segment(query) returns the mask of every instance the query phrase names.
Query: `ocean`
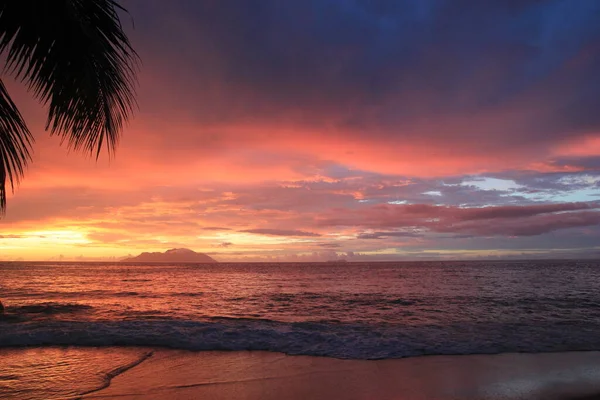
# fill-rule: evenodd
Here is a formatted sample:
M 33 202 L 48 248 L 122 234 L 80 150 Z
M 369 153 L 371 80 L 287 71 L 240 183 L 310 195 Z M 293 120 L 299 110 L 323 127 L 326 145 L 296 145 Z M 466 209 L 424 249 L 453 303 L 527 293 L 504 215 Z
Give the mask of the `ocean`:
M 542 352 L 600 350 L 600 261 L 453 261 L 449 262 L 248 264 L 172 265 L 143 265 L 111 263 L 0 263 L 0 298 L 6 308 L 6 315 L 0 319 L 0 347 L 38 346 L 154 346 L 194 350 L 264 350 L 296 355 L 311 355 L 350 359 L 382 359 L 424 355 L 479 354 L 511 352 Z

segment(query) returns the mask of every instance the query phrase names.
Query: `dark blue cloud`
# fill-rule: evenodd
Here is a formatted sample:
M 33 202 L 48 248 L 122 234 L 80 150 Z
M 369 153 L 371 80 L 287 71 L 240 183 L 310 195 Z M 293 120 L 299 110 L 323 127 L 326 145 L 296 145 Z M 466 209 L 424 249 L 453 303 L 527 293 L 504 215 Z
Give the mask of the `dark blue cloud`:
M 428 134 L 434 139 L 450 136 L 467 141 L 486 139 L 478 143 L 489 151 L 500 145 L 535 148 L 600 127 L 600 44 L 600 2 L 593 0 L 388 0 L 321 0 L 281 1 L 277 0 L 155 1 L 133 3 L 131 9 L 138 27 L 135 33 L 143 58 L 167 60 L 172 85 L 194 95 L 198 105 L 191 105 L 198 120 L 215 122 L 270 120 L 282 117 L 300 124 L 321 126 L 328 123 L 353 135 L 412 138 Z M 190 96 L 167 99 L 180 108 L 189 107 Z M 439 130 L 436 123 L 447 126 L 447 130 Z

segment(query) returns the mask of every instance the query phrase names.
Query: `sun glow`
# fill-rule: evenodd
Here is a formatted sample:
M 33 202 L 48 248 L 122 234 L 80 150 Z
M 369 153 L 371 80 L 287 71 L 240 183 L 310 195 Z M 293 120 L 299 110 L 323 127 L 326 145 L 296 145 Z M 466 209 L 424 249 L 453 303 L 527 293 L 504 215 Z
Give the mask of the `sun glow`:
M 39 231 L 33 231 L 23 232 L 19 234 L 5 236 L 1 240 L 3 244 L 25 247 L 33 245 L 45 245 L 52 244 L 61 245 L 84 244 L 90 243 L 84 232 L 73 230 L 43 230 Z
M 25 231 L 14 234 L 10 234 L 0 235 L 0 248 L 3 250 L 1 256 L 11 259 L 13 255 L 22 258 L 26 255 L 26 258 L 31 260 L 47 258 L 48 255 L 54 255 L 59 248 L 61 253 L 73 247 L 88 245 L 90 241 L 82 231 L 70 229 L 62 230 L 47 230 Z

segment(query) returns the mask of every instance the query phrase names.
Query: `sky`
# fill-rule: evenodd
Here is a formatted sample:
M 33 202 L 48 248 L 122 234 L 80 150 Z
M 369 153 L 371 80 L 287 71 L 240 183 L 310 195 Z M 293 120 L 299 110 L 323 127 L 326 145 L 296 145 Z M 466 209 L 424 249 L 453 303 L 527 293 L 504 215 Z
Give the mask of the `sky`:
M 15 81 L 6 84 L 36 137 L 35 152 L 25 178 L 8 200 L 7 214 L 0 220 L 0 260 L 107 260 L 147 251 L 184 247 L 209 254 L 219 261 L 322 261 L 342 258 L 351 261 L 522 258 L 600 258 L 600 2 L 593 0 L 287 0 L 122 0 L 129 13 L 121 19 L 141 60 L 137 97 L 140 108 L 125 130 L 114 159 L 103 153 L 98 160 L 69 150 L 44 130 L 45 110 Z

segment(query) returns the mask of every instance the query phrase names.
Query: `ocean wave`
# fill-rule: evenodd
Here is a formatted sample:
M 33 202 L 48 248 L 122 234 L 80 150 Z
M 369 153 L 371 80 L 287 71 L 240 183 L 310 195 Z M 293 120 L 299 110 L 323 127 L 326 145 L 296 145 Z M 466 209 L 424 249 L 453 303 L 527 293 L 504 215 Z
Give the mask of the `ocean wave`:
M 49 302 L 47 303 L 31 304 L 19 306 L 10 306 L 6 308 L 7 315 L 45 314 L 49 315 L 78 312 L 90 310 L 94 307 L 85 304 L 69 303 L 57 303 Z
M 173 292 L 175 293 L 171 293 L 170 296 L 175 297 L 199 297 L 204 295 L 204 293 L 202 292 Z
M 413 326 L 347 324 L 341 323 L 307 322 L 287 323 L 268 320 L 236 319 L 230 318 L 205 322 L 186 320 L 171 320 L 167 319 L 112 321 L 34 321 L 26 323 L 0 323 L 0 347 L 57 345 L 110 346 L 114 345 L 160 347 L 194 350 L 253 350 L 272 351 L 295 355 L 309 355 L 353 359 L 380 359 L 427 355 L 487 354 L 510 352 L 542 352 L 600 350 L 600 338 L 596 333 L 600 328 L 600 324 L 586 321 L 564 321 L 560 324 L 540 324 L 536 325 L 473 323 L 468 324 Z
M 9 306 L 5 308 L 5 312 L 0 314 L 0 328 L 7 323 L 15 324 L 27 322 L 28 323 L 35 320 L 52 320 L 64 315 L 68 316 L 75 313 L 79 313 L 89 311 L 93 309 L 93 307 L 88 305 L 72 303 L 55 303 L 50 302 L 46 303 L 30 304 L 18 306 Z
M 96 290 L 78 291 L 42 291 L 29 290 L 25 291 L 7 291 L 3 292 L 4 298 L 22 298 L 33 299 L 37 298 L 42 299 L 54 299 L 52 298 L 62 299 L 100 298 L 123 297 L 137 296 L 140 297 L 156 297 L 160 295 L 144 294 L 140 294 L 139 292 L 131 291 Z

